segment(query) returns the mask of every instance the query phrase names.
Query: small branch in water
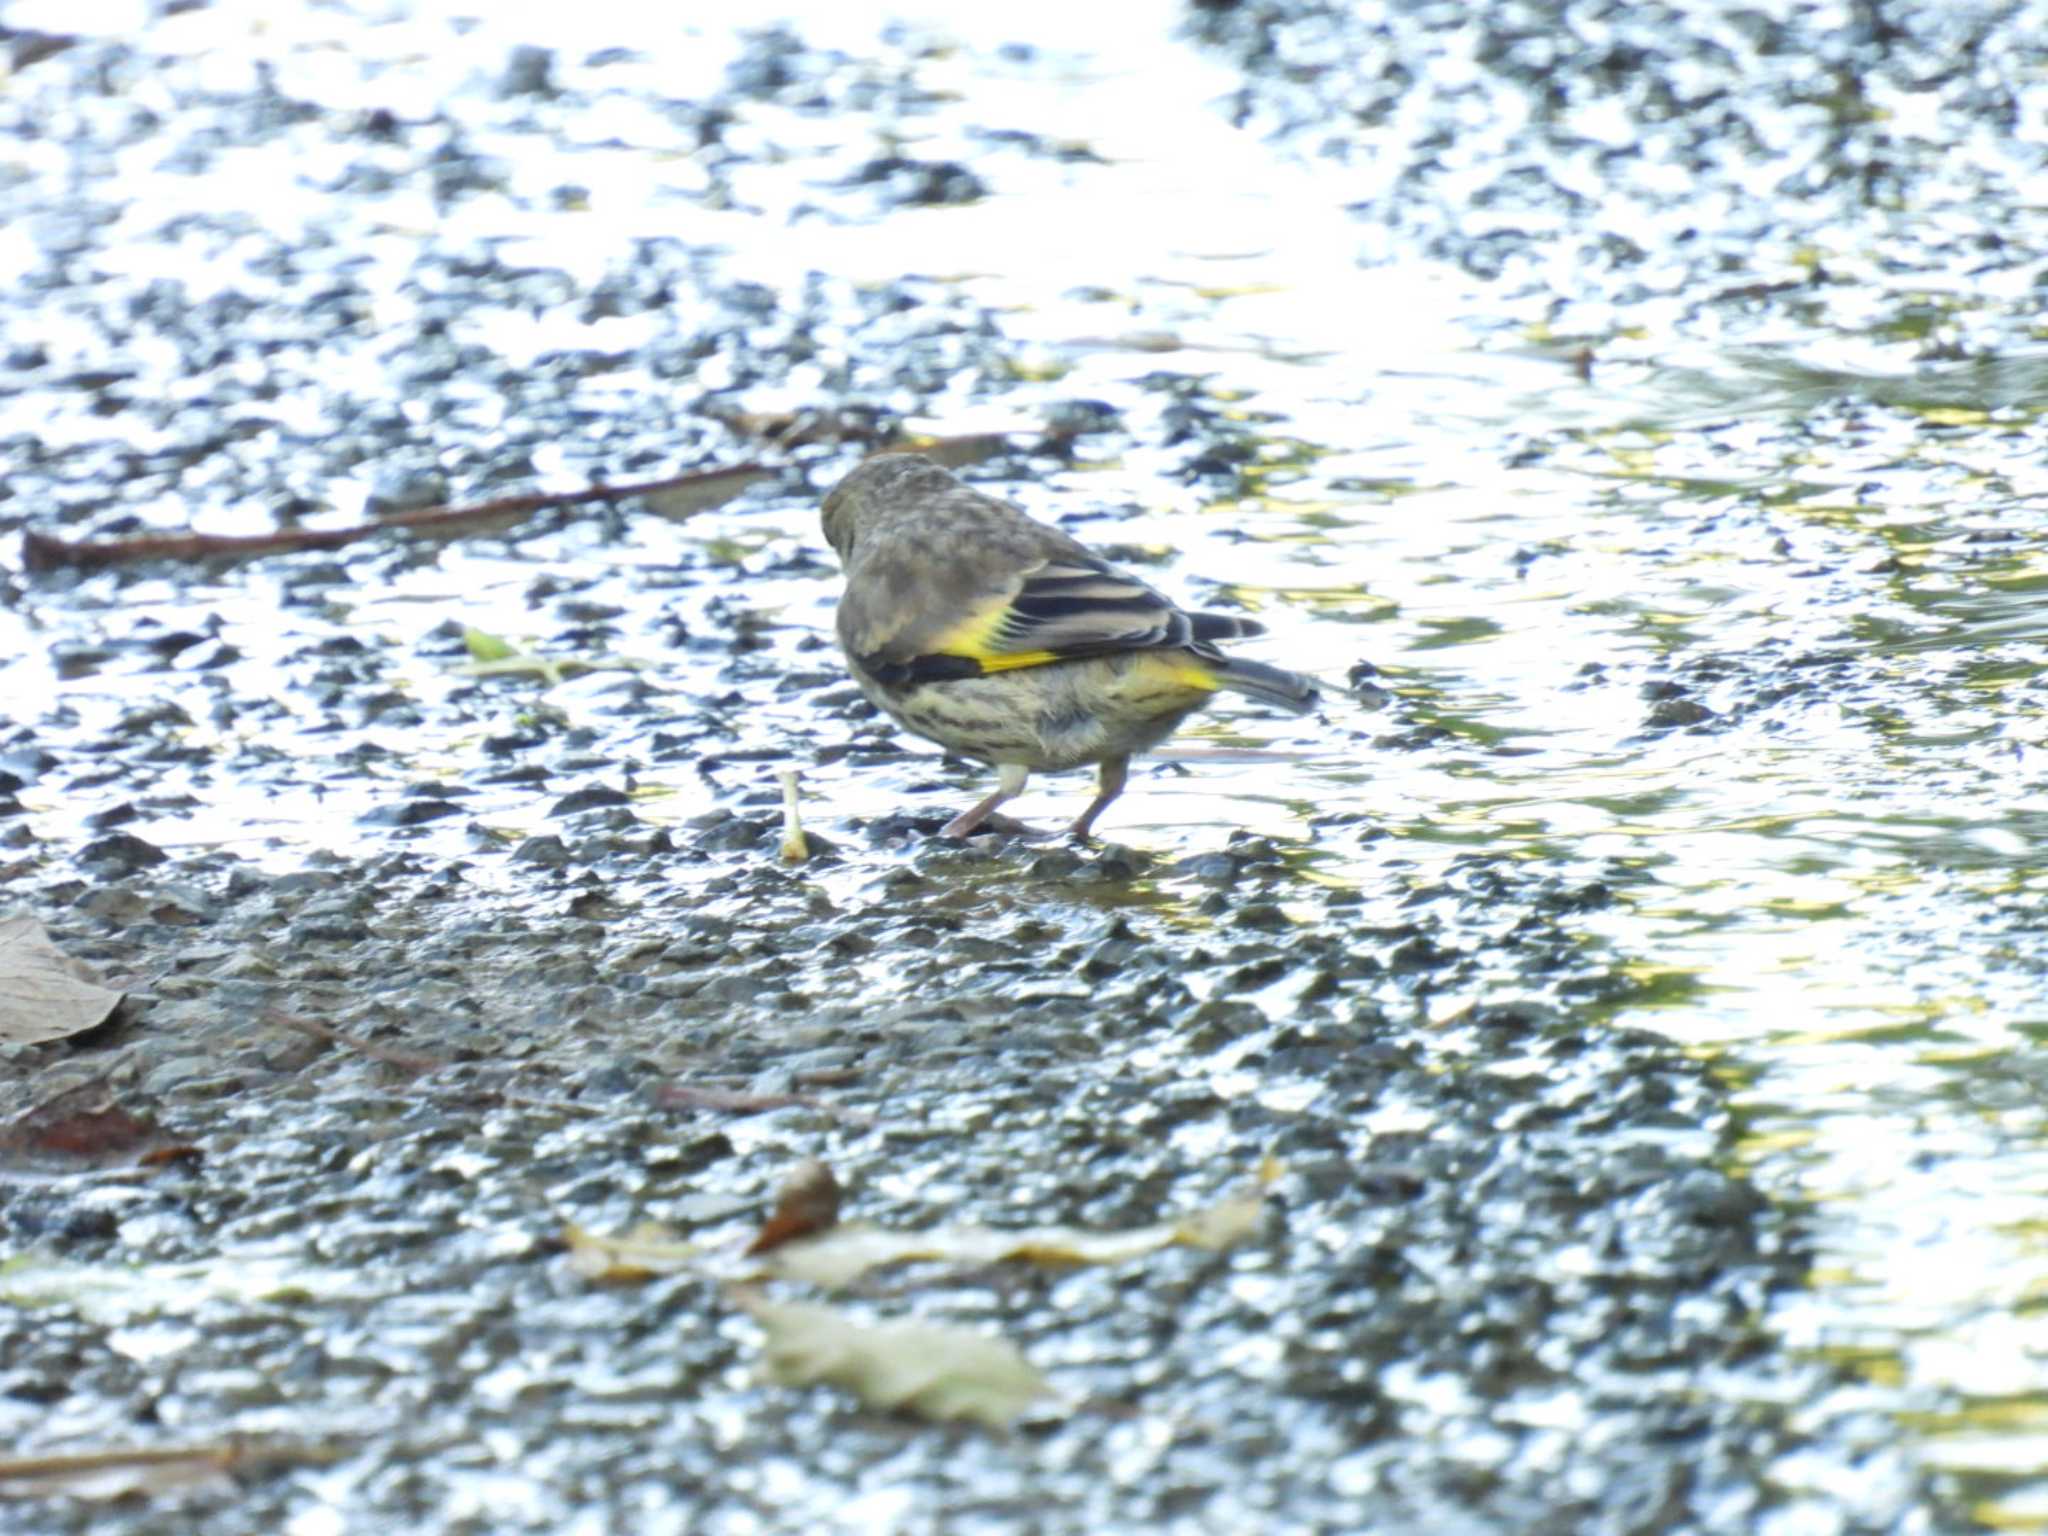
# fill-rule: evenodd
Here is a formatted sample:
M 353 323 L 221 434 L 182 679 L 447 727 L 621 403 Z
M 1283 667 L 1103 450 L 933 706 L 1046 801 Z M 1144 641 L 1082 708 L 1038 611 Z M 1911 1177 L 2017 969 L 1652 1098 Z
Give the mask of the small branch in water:
M 541 510 L 595 503 L 609 504 L 636 499 L 650 501 L 661 515 L 680 518 L 722 503 L 753 481 L 774 472 L 762 465 L 750 464 L 643 482 L 595 485 L 579 491 L 512 496 L 467 507 L 432 507 L 336 528 L 290 528 L 252 535 L 162 534 L 107 541 L 70 541 L 29 530 L 23 534 L 23 565 L 29 572 L 67 568 L 91 570 L 141 561 L 163 559 L 191 562 L 253 558 L 276 553 L 336 548 L 394 530 L 444 537 L 507 531 Z

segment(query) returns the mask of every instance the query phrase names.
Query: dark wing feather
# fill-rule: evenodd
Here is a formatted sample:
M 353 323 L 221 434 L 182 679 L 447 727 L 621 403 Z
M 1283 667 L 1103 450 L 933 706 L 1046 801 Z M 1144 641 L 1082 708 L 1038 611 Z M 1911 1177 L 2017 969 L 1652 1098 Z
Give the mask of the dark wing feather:
M 894 644 L 859 654 L 859 664 L 885 686 L 900 687 L 1136 651 L 1188 648 L 1220 662 L 1213 641 L 1262 633 L 1263 627 L 1254 621 L 1221 614 L 1185 612 L 1144 583 L 1104 561 L 1078 552 L 1049 558 L 1020 572 L 1012 589 L 987 596 L 950 625 L 907 647 L 899 636 Z
M 1094 557 L 1078 556 L 1052 560 L 1026 575 L 988 641 L 999 652 L 1064 660 L 1142 650 L 1182 648 L 1200 642 L 1260 632 L 1260 625 L 1220 615 L 1187 613 L 1130 574 Z

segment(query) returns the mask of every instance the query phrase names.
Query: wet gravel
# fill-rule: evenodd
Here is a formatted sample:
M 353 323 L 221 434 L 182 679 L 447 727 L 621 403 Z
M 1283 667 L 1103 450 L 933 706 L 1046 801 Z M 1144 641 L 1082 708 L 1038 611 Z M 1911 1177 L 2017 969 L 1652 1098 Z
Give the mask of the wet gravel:
M 138 1017 L 62 1055 L 16 1053 L 23 1086 L 103 1073 L 203 1151 L 193 1169 L 12 1190 L 0 1215 L 11 1247 L 83 1265 L 280 1266 L 274 1294 L 198 1301 L 178 1348 L 136 1359 L 104 1321 L 49 1307 L 6 1336 L 0 1370 L 29 1444 L 285 1431 L 319 1441 L 335 1464 L 256 1477 L 215 1517 L 272 1529 L 326 1498 L 363 1517 L 461 1524 L 461 1480 L 489 1473 L 499 1528 L 557 1527 L 579 1508 L 645 1508 L 677 1528 L 716 1528 L 775 1489 L 775 1521 L 852 1529 L 845 1508 L 884 1487 L 900 1521 L 1028 1522 L 1054 1489 L 1074 1520 L 1143 1529 L 1191 1516 L 1207 1527 L 1644 1529 L 1678 1517 L 1746 1521 L 1775 1506 L 1760 1461 L 1799 1443 L 1781 1404 L 1822 1388 L 1816 1368 L 1760 1358 L 1759 1306 L 1804 1268 L 1795 1226 L 1722 1166 L 1732 1125 L 1710 1075 L 1652 1035 L 1584 1026 L 1587 1008 L 1630 987 L 1573 936 L 1571 915 L 1609 899 L 1606 886 L 1555 889 L 1475 856 L 1449 888 L 1418 887 L 1400 927 L 1361 925 L 1344 893 L 1304 889 L 1287 851 L 1247 838 L 1181 874 L 1122 849 L 919 853 L 854 899 L 833 900 L 730 835 L 743 819 L 696 831 L 655 852 L 610 837 L 601 914 L 573 876 L 479 911 L 457 866 L 403 855 L 268 880 L 217 854 L 39 896 L 72 951 L 111 972 L 150 971 Z M 859 1215 L 914 1226 L 963 1215 L 1120 1228 L 1222 1193 L 1265 1153 L 1285 1163 L 1262 1238 L 1232 1256 L 1177 1255 L 1129 1269 L 886 1288 L 870 1302 L 998 1325 L 1072 1392 L 1104 1405 L 1008 1440 L 891 1425 L 821 1393 L 765 1391 L 748 1380 L 749 1345 L 705 1280 L 592 1292 L 554 1256 L 564 1219 L 602 1230 L 651 1214 L 718 1232 L 756 1216 L 795 1157 L 821 1151 L 854 1177 Z M 655 1090 L 682 1081 L 780 1093 L 823 1081 L 822 1104 L 733 1120 L 659 1109 Z M 1571 1004 L 1480 1004 L 1428 1022 L 1426 999 L 1506 970 Z M 418 1075 L 307 1038 L 276 1019 L 288 1011 L 449 1065 Z M 72 1510 L 49 1529 L 103 1528 L 106 1511 Z M 1278 1021 L 1250 999 L 1281 988 L 1297 998 Z
M 679 523 L 636 508 L 545 515 L 516 539 L 390 540 L 234 565 L 0 574 L 0 882 L 68 951 L 133 994 L 112 1026 L 58 1047 L 0 1047 L 0 1103 L 21 1108 L 93 1079 L 198 1150 L 166 1167 L 0 1183 L 0 1246 L 25 1276 L 0 1298 L 0 1438 L 23 1453 L 244 1437 L 297 1450 L 220 1486 L 141 1500 L 0 1505 L 38 1531 L 822 1531 L 1929 1532 L 1972 1528 L 1950 1481 L 1918 1464 L 1853 1358 L 1788 1346 L 1772 1316 L 1816 1265 L 1813 1212 L 1757 1179 L 1737 1072 L 1631 1020 L 1693 985 L 1616 941 L 1616 927 L 1669 902 L 1669 866 L 1558 836 L 1536 857 L 1443 818 L 1426 846 L 1358 787 L 1407 768 L 1473 784 L 1526 748 L 1338 615 L 1315 632 L 1356 695 L 1311 727 L 1331 774 L 1284 799 L 1290 831 L 1236 819 L 1082 848 L 1017 839 L 927 840 L 976 778 L 896 738 L 847 684 L 819 624 L 834 578 L 809 523 L 816 494 L 872 437 L 1000 404 L 1011 445 L 974 474 L 1024 488 L 1100 458 L 1221 498 L 1279 489 L 1315 454 L 1278 405 L 1212 388 L 1216 358 L 1166 360 L 1100 400 L 1090 378 L 1033 377 L 1025 318 L 940 275 L 860 281 L 780 252 L 807 229 L 946 216 L 1032 174 L 1088 174 L 1086 142 L 951 106 L 945 47 L 906 26 L 854 53 L 779 25 L 730 44 L 685 88 L 637 48 L 521 46 L 429 69 L 363 18 L 359 69 L 287 35 L 275 69 L 163 32 L 23 48 L 1 114 L 5 250 L 22 268 L 0 359 L 0 527 L 86 536 L 362 515 L 765 456 L 779 472 L 715 515 Z M 1933 92 L 1942 122 L 2006 123 L 2035 45 L 1994 6 L 1786 21 L 1691 8 L 1395 6 L 1370 23 L 1320 7 L 1192 6 L 1185 39 L 1240 72 L 1239 121 L 1357 168 L 1358 239 L 1410 244 L 1502 286 L 1486 326 L 1544 320 L 1610 366 L 1712 407 L 1630 333 L 1751 237 L 1735 192 L 1769 163 L 1767 268 L 1942 149 L 1880 132 L 1876 97 Z M 1269 1155 L 1284 1165 L 1256 1241 L 1100 1270 L 884 1278 L 849 1304 L 1000 1331 L 1082 1405 L 1006 1434 L 914 1424 L 756 1378 L 757 1331 L 702 1277 L 600 1288 L 569 1273 L 560 1234 L 659 1218 L 716 1241 L 748 1232 L 794 1163 L 827 1158 L 866 1220 L 1137 1226 L 1220 1197 Z M 1671 490 L 1670 465 L 1586 492 L 1587 516 L 1645 568 L 1807 565 L 1818 598 L 1773 632 L 1733 601 L 1712 644 L 1588 652 L 1576 684 L 1622 751 L 1742 750 L 1826 707 L 1860 722 L 1899 708 L 1902 656 L 1924 701 L 1968 695 L 1982 656 L 1914 651 L 1915 583 L 2010 557 L 1955 534 L 1859 567 L 1866 546 L 1773 500 Z M 1868 289 L 1813 280 L 1684 310 L 1678 335 L 1836 323 Z M 468 671 L 470 623 L 593 666 L 556 685 Z M 1867 380 L 1840 417 L 1798 415 L 1791 438 L 1845 440 L 1881 474 L 1896 436 Z M 1569 468 L 1605 451 L 1595 439 L 1504 424 L 1487 452 Z M 779 859 L 781 766 L 810 774 L 811 860 Z M 752 1115 L 673 1108 L 677 1083 L 803 1100 Z M 1545 580 L 1575 549 L 1504 533 L 1484 558 Z M 1728 197 L 1713 240 L 1689 241 L 1680 172 Z M 1946 364 L 1993 320 L 1948 312 L 1925 361 Z M 606 198 L 630 174 L 659 178 L 628 232 Z M 1622 241 L 1590 182 L 1652 221 Z M 1078 531 L 1107 543 L 1123 510 L 1098 501 Z M 1779 420 L 1825 378 L 1779 378 Z M 719 243 L 751 218 L 777 254 Z M 445 54 L 462 28 L 418 22 Z

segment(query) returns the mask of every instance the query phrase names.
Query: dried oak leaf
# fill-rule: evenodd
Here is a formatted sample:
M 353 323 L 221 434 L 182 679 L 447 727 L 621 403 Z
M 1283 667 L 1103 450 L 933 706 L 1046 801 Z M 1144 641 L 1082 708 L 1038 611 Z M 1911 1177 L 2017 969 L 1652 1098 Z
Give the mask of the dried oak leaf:
M 198 1149 L 165 1133 L 152 1119 L 111 1102 L 105 1082 L 96 1079 L 57 1094 L 0 1127 L 0 1168 L 68 1172 L 84 1169 L 137 1165 L 149 1166 L 199 1157 Z
M 81 1033 L 105 1023 L 125 994 L 102 987 L 78 973 L 81 968 L 54 947 L 43 924 L 30 915 L 18 914 L 0 920 L 0 1042 L 43 1044 Z

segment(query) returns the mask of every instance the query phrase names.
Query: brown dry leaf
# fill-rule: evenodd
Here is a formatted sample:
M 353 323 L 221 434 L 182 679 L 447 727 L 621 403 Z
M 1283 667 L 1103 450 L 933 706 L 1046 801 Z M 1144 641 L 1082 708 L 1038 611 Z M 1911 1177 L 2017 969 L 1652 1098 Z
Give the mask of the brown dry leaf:
M 746 1290 L 732 1296 L 765 1330 L 764 1368 L 769 1379 L 784 1386 L 830 1385 L 852 1393 L 871 1408 L 907 1412 L 933 1421 L 970 1420 L 1000 1430 L 1053 1394 L 1050 1385 L 1009 1342 L 964 1329 L 917 1323 L 860 1324 L 823 1305 L 774 1303 Z
M 677 1238 L 671 1230 L 658 1223 L 645 1221 L 623 1236 L 607 1238 L 595 1235 L 573 1223 L 567 1224 L 563 1234 L 572 1270 L 588 1279 L 610 1283 L 636 1282 L 690 1268 L 707 1255 L 704 1248 Z
M 815 1158 L 801 1163 L 783 1182 L 774 1212 L 745 1251 L 750 1256 L 771 1250 L 794 1240 L 832 1228 L 838 1222 L 843 1192 L 830 1166 Z
M 81 968 L 57 951 L 41 921 L 23 913 L 0 920 L 0 1042 L 40 1044 L 68 1037 L 103 1025 L 125 994 L 105 988 L 77 974 Z
M 61 1092 L 0 1127 L 0 1168 L 64 1172 L 130 1165 L 155 1165 L 199 1156 L 198 1149 L 163 1132 L 154 1121 L 112 1102 L 104 1081 L 96 1079 Z

